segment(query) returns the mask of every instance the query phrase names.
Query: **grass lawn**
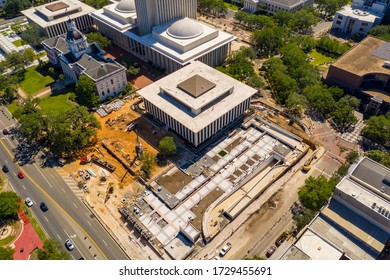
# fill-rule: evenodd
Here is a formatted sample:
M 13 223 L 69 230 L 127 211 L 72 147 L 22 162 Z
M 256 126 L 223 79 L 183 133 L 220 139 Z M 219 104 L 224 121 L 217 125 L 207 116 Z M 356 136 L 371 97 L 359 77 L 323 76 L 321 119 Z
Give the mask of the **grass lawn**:
M 40 53 L 36 55 L 35 54 L 35 59 L 38 59 L 43 57 L 46 56 L 46 52 L 41 52 L 43 53 Z
M 19 84 L 24 90 L 30 96 L 48 86 L 54 81 L 53 78 L 48 75 L 46 76 L 41 75 L 37 70 L 38 65 L 34 67 L 28 68 L 26 72 L 24 74 L 24 79 Z
M 23 45 L 22 39 L 17 40 L 12 42 L 16 47 L 24 46 Z
M 70 93 L 66 93 L 62 94 L 56 95 L 51 95 L 44 98 L 40 101 L 39 105 L 45 113 L 49 114 L 53 113 L 54 114 L 61 114 L 68 110 L 73 108 L 75 105 L 72 104 L 67 101 L 69 97 Z
M 15 101 L 11 103 L 12 104 L 7 105 L 7 109 L 11 112 L 12 115 L 14 115 L 15 111 L 19 108 L 16 103 Z
M 235 5 L 228 3 L 224 2 L 226 3 L 224 3 L 227 8 L 231 10 L 238 11 L 239 7 Z
M 335 59 L 324 55 L 315 50 L 312 50 L 309 54 L 310 57 L 314 59 L 315 60 L 310 63 L 313 65 L 320 65 L 325 63 L 329 63 L 335 61 Z
M 12 242 L 16 237 L 12 235 L 11 235 L 6 238 L 2 240 L 0 240 L 0 247 L 1 247 L 8 244 Z

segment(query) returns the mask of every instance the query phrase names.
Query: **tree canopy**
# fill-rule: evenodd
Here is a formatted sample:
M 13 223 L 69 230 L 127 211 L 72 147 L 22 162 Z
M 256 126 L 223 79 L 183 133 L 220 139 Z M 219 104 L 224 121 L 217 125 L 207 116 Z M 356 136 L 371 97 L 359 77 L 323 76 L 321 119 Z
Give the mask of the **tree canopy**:
M 305 180 L 305 184 L 300 188 L 298 193 L 301 203 L 302 201 L 303 206 L 309 209 L 314 211 L 318 211 L 328 200 L 331 196 L 336 185 L 338 181 L 335 177 L 331 177 L 328 181 L 325 176 L 322 175 L 316 178 L 311 176 Z
M 12 18 L 20 14 L 21 11 L 26 9 L 32 6 L 32 3 L 28 0 L 10 0 L 6 2 L 6 3 L 3 7 L 3 9 L 7 17 Z
M 33 23 L 31 24 L 29 24 L 27 28 L 23 31 L 22 30 L 21 36 L 25 42 L 31 45 L 36 48 L 38 48 L 36 47 L 42 48 L 41 42 L 42 43 L 46 38 L 44 34 L 43 34 L 39 26 Z
M 228 10 L 223 0 L 198 0 L 198 7 L 199 11 L 203 14 L 207 14 L 218 15 L 226 14 Z
M 51 239 L 47 239 L 44 243 L 44 245 L 42 249 L 38 249 L 38 253 L 37 251 L 39 261 L 40 260 L 69 260 L 70 256 L 67 252 L 63 251 L 62 246 L 58 241 Z
M 96 9 L 100 9 L 107 5 L 111 3 L 109 0 L 86 0 L 85 3 L 90 6 Z
M 10 191 L 5 191 L 7 192 L 1 192 L 0 195 L 0 218 L 4 220 L 7 219 L 12 219 L 16 220 L 18 217 L 18 212 L 19 206 L 18 202 L 20 201 L 20 197 L 14 192 Z
M 373 150 L 366 152 L 364 155 L 371 159 L 389 168 L 390 168 L 390 155 L 387 153 L 380 150 Z
M 13 260 L 14 249 L 10 248 L 11 247 L 6 248 L 0 247 L 0 260 Z
M 387 115 L 373 116 L 366 120 L 365 121 L 366 126 L 363 128 L 362 133 L 363 136 L 374 142 L 384 145 L 388 143 L 390 139 L 390 113 L 387 113 Z
M 88 43 L 92 43 L 95 42 L 103 49 L 104 49 L 111 45 L 111 40 L 106 37 L 100 33 L 98 32 L 92 32 L 86 35 Z
M 95 107 L 100 103 L 100 99 L 98 95 L 95 92 L 95 85 L 93 81 L 87 76 L 85 75 L 81 75 L 75 88 L 76 100 L 79 104 L 88 107 L 86 108 L 91 108 Z
M 161 154 L 167 156 L 172 156 L 176 154 L 176 145 L 175 145 L 173 137 L 165 136 L 159 143 L 159 149 Z

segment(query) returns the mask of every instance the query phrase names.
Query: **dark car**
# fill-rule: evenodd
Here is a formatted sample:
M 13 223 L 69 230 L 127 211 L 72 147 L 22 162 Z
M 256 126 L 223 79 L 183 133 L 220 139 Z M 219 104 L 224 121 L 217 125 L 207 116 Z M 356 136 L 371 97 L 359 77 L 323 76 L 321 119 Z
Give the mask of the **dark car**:
M 2 129 L 4 130 L 2 131 L 4 135 L 8 135 L 9 133 L 10 132 L 6 129 Z
M 3 165 L 2 170 L 4 173 L 10 172 L 9 171 L 9 169 L 7 165 Z
M 272 256 L 275 251 L 277 247 L 274 245 L 273 246 L 272 245 L 266 253 L 266 257 L 268 258 Z
M 40 205 L 41 210 L 44 212 L 46 212 L 48 210 L 48 206 L 43 202 L 41 202 Z

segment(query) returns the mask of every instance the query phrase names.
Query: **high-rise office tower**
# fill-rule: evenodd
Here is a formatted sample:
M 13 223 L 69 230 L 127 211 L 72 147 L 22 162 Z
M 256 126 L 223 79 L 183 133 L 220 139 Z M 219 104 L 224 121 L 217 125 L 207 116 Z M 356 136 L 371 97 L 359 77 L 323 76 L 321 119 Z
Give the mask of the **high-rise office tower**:
M 137 13 L 137 20 L 139 31 L 140 36 L 142 36 L 151 33 L 154 26 L 160 25 L 175 19 L 184 18 L 186 17 L 196 19 L 197 4 L 197 0 L 135 0 L 136 7 Z

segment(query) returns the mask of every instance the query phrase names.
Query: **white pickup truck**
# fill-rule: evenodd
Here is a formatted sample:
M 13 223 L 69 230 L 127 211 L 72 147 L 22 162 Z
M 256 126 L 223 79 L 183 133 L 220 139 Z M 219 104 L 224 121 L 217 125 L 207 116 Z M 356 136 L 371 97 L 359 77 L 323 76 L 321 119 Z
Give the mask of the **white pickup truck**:
M 228 243 L 224 246 L 222 248 L 219 253 L 219 254 L 221 257 L 225 256 L 227 252 L 231 249 L 232 246 L 231 243 L 227 242 Z

